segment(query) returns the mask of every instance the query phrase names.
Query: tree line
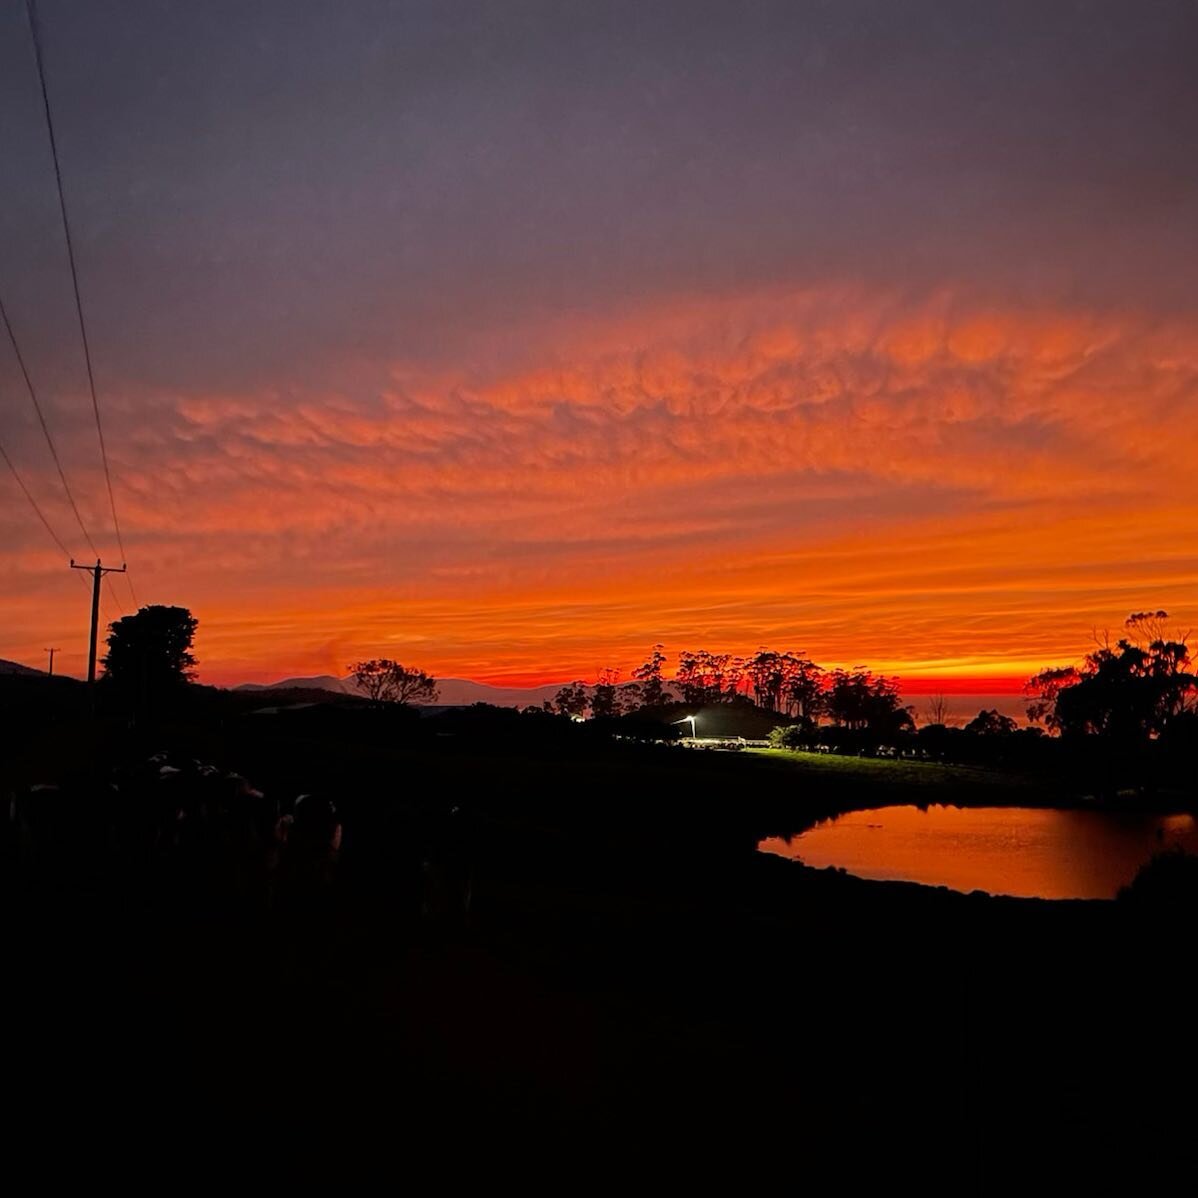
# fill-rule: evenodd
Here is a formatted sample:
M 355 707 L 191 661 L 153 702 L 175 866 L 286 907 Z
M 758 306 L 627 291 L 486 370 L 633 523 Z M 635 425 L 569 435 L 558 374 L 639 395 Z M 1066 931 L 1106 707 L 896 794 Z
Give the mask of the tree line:
M 563 715 L 621 715 L 676 702 L 691 706 L 748 701 L 787 720 L 787 726 L 809 728 L 825 721 L 848 730 L 894 737 L 914 729 L 913 709 L 903 703 L 897 680 L 864 667 L 825 669 L 800 652 L 762 648 L 750 657 L 704 650 L 679 652 L 673 678 L 667 679 L 665 646 L 657 644 L 627 682 L 619 685 L 616 670 L 603 670 L 594 688 L 578 680 L 561 689 L 546 707 Z M 1198 682 L 1187 633 L 1171 630 L 1166 610 L 1132 612 L 1117 640 L 1105 633 L 1081 664 L 1044 669 L 1025 685 L 1028 718 L 1034 731 L 1046 731 L 1066 739 L 1093 738 L 1124 745 L 1149 742 L 1184 731 L 1198 736 Z M 962 729 L 968 734 L 986 737 L 1009 736 L 1019 731 L 1015 720 L 994 710 L 982 710 Z M 930 724 L 942 726 L 946 720 L 943 699 L 933 703 Z
M 703 649 L 679 651 L 671 677 L 665 645 L 657 643 L 624 682 L 615 668 L 602 669 L 592 685 L 579 679 L 561 688 L 543 708 L 562 717 L 607 719 L 653 713 L 679 704 L 691 707 L 741 703 L 776 715 L 793 743 L 828 723 L 876 743 L 889 743 L 914 730 L 913 710 L 903 703 L 897 680 L 864 667 L 826 669 L 801 652 L 763 647 L 749 657 Z M 1126 749 L 1179 735 L 1198 736 L 1198 688 L 1187 634 L 1171 630 L 1167 611 L 1132 612 L 1117 640 L 1105 635 L 1079 665 L 1045 668 L 1027 683 L 1028 715 L 1033 726 L 1071 741 L 1094 739 Z M 198 622 L 184 607 L 148 606 L 111 624 L 104 661 L 104 686 L 132 697 L 137 705 L 152 709 L 194 678 L 193 641 Z M 436 702 L 437 680 L 429 673 L 383 657 L 355 662 L 348 667 L 359 693 L 376 705 Z M 996 711 L 983 711 L 964 728 L 970 734 L 992 738 L 1015 734 L 1015 722 Z M 932 719 L 932 727 L 943 723 L 943 705 Z
M 893 736 L 915 727 L 911 708 L 903 704 L 896 679 L 874 673 L 865 667 L 824 669 L 802 653 L 761 648 L 750 657 L 706 650 L 681 650 L 672 679 L 665 676 L 668 658 L 663 644 L 655 644 L 644 661 L 634 669 L 629 680 L 621 684 L 616 669 L 603 669 L 593 687 L 579 679 L 561 688 L 544 706 L 548 710 L 578 719 L 640 714 L 677 703 L 693 707 L 742 702 L 779 715 L 790 725 L 813 729 L 823 718 L 847 729 Z

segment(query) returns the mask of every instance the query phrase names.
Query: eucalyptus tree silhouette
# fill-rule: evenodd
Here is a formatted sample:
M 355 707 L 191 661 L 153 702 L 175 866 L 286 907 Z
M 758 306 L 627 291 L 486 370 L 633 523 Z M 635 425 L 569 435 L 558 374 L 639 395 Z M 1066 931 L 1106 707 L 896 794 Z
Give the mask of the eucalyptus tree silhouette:
M 632 671 L 632 676 L 636 690 L 635 699 L 640 707 L 657 707 L 668 701 L 663 678 L 663 669 L 667 659 L 663 645 L 659 643 L 653 646 L 646 661 Z
M 830 676 L 824 698 L 825 711 L 835 723 L 851 731 L 867 732 L 872 736 L 888 738 L 913 728 L 912 710 L 902 704 L 897 682 L 883 675 L 876 675 L 861 666 L 852 670 L 836 669 Z
M 1082 667 L 1054 667 L 1042 671 L 1027 683 L 1029 717 L 1068 737 L 1091 735 L 1126 745 L 1141 743 L 1160 737 L 1175 720 L 1198 702 L 1198 679 L 1190 669 L 1192 663 L 1186 635 L 1170 633 L 1166 611 L 1132 613 L 1124 623 L 1125 634 L 1112 645 L 1107 637 L 1086 657 Z
M 359 690 L 375 704 L 391 703 L 404 705 L 416 702 L 434 703 L 438 694 L 436 679 L 422 670 L 407 667 L 390 659 L 371 659 L 352 664 L 348 668 Z

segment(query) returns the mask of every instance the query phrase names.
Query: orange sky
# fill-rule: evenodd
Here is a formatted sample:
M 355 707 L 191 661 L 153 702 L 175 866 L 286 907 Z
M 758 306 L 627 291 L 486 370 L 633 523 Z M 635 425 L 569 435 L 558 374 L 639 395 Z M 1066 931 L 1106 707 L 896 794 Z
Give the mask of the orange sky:
M 151 5 L 46 5 L 43 31 L 58 144 L 116 499 L 138 600 L 187 605 L 199 619 L 200 678 L 221 683 L 343 671 L 357 657 L 386 655 L 437 673 L 510 683 L 566 680 L 636 665 L 651 645 L 751 653 L 763 645 L 801 650 L 826 666 L 864 664 L 914 680 L 1019 678 L 1077 659 L 1132 610 L 1166 608 L 1180 630 L 1198 623 L 1198 304 L 1197 8 L 1191 3 L 1070 5 L 962 5 L 939 0 L 598 3 L 268 0 L 224 7 L 163 0 Z M 37 71 L 20 5 L 0 10 L 0 148 L 11 190 L 0 210 L 0 289 L 88 531 L 108 562 L 118 557 L 86 378 Z M 84 672 L 88 596 L 0 463 L 0 657 L 36 664 L 54 644 L 63 671 Z M 0 337 L 0 440 L 75 557 L 88 557 L 13 356 Z M 126 581 L 113 580 L 105 618 L 134 603 Z
M 1192 480 L 1198 324 L 1128 312 L 1004 308 L 943 289 L 918 299 L 845 285 L 676 299 L 607 317 L 565 318 L 522 331 L 519 353 L 479 353 L 470 372 L 392 362 L 369 387 L 345 364 L 354 387 L 167 394 L 130 387 L 109 403 L 118 491 L 139 601 L 187 604 L 198 617 L 201 680 L 220 683 L 339 672 L 359 656 L 388 655 L 443 675 L 517 684 L 591 676 L 605 664 L 629 671 L 650 644 L 750 652 L 762 644 L 800 649 L 826 665 L 863 663 L 908 678 L 1017 678 L 1086 652 L 1094 629 L 1116 628 L 1130 609 L 1166 607 L 1182 625 L 1198 619 L 1198 505 Z M 0 657 L 40 664 L 44 645 L 61 646 L 60 669 L 82 672 L 88 597 L 5 480 L 3 530 L 19 550 L 7 558 Z M 103 489 L 81 424 L 68 446 L 87 518 L 103 525 Z M 29 474 L 61 528 L 70 522 L 46 469 Z M 115 593 L 128 611 L 131 597 L 120 579 Z

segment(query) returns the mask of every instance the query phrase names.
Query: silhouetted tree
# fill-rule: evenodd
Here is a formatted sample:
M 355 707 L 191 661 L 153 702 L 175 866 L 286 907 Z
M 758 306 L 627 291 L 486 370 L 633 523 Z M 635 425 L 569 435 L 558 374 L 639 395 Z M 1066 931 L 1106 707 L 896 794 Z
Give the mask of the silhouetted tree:
M 783 655 L 763 647 L 745 661 L 744 670 L 753 698 L 757 705 L 776 711 L 781 710 L 784 673 L 782 662 Z
M 408 668 L 390 659 L 370 659 L 350 665 L 347 670 L 353 675 L 357 688 L 376 704 L 392 703 L 404 705 L 417 702 L 432 703 L 439 696 L 435 678 L 418 669 Z
M 153 605 L 141 608 L 136 614 L 124 617 L 111 624 L 107 641 L 108 651 L 102 660 L 106 681 L 112 686 L 136 696 L 143 702 L 152 702 L 180 689 L 193 678 L 195 662 L 191 649 L 198 622 L 185 607 Z
M 617 686 L 619 675 L 617 670 L 609 667 L 600 671 L 590 699 L 591 715 L 599 718 L 616 716 L 621 713 L 621 695 Z
M 631 673 L 637 687 L 637 699 L 641 707 L 653 707 L 662 705 L 667 699 L 664 686 L 663 668 L 667 660 L 663 645 L 659 643 L 653 646 L 649 658 Z
M 1074 685 L 1080 680 L 1081 675 L 1074 666 L 1045 668 L 1027 682 L 1024 689 L 1029 698 L 1026 709 L 1029 718 L 1034 724 L 1043 721 L 1051 731 L 1060 731 L 1056 713 L 1056 702 L 1061 691 Z
M 756 705 L 812 720 L 820 713 L 823 696 L 823 670 L 812 661 L 792 652 L 778 652 L 761 647 L 757 653 L 744 662 L 743 671 Z
M 995 709 L 983 709 L 965 727 L 964 731 L 975 735 L 986 736 L 995 736 L 1010 735 L 1017 731 L 1017 725 L 1015 720 L 999 712 Z
M 876 676 L 862 666 L 851 670 L 837 669 L 832 673 L 825 697 L 825 710 L 835 723 L 849 730 L 869 733 L 880 738 L 891 738 L 914 727 L 910 709 L 902 705 L 896 682 L 882 675 Z
M 782 692 L 786 713 L 808 721 L 815 721 L 824 707 L 824 670 L 810 660 L 797 655 L 788 653 L 783 656 L 783 681 Z
M 725 698 L 731 700 L 739 695 L 745 679 L 744 670 L 744 659 L 736 655 L 720 655 L 725 659 L 722 672 L 723 689 Z
M 712 653 L 705 650 L 680 652 L 678 666 L 674 681 L 680 689 L 683 702 L 690 704 L 706 704 L 723 702 L 734 697 L 744 674 L 743 661 L 728 653 Z
M 945 726 L 948 712 L 948 705 L 944 693 L 938 693 L 929 697 L 927 712 L 927 724 L 934 726 Z
M 590 701 L 585 684 L 579 680 L 559 689 L 554 698 L 552 707 L 559 714 L 579 718 L 584 716 Z
M 1050 728 L 1066 736 L 1095 735 L 1123 744 L 1141 743 L 1161 736 L 1172 721 L 1193 705 L 1198 694 L 1198 679 L 1189 670 L 1191 659 L 1186 636 L 1171 637 L 1166 628 L 1167 612 L 1134 612 L 1125 622 L 1126 634 L 1113 645 L 1104 643 L 1086 657 L 1082 668 L 1067 667 L 1045 670 L 1029 681 L 1027 689 L 1032 698 L 1028 705 L 1029 718 L 1035 721 L 1043 719 Z

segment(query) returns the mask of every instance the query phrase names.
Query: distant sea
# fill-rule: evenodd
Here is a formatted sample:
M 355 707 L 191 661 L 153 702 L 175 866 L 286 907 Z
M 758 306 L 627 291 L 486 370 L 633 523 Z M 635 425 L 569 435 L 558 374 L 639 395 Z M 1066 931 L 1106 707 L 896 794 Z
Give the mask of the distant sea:
M 983 692 L 970 693 L 945 694 L 946 724 L 950 726 L 961 726 L 969 722 L 983 709 L 992 709 L 1017 721 L 1020 726 L 1028 725 L 1026 710 L 1027 697 L 1022 694 Z M 903 694 L 904 702 L 913 708 L 913 714 L 917 727 L 931 722 L 930 712 L 933 696 L 926 693 Z

